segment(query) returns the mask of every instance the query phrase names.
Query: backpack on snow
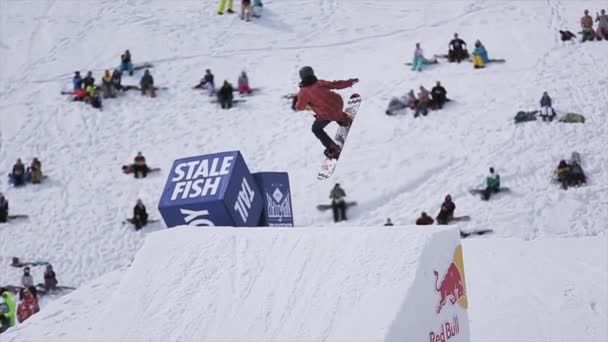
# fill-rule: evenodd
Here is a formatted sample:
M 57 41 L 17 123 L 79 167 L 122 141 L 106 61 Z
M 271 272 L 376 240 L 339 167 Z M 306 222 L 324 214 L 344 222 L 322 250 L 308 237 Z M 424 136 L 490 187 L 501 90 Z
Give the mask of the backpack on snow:
M 584 115 L 583 117 L 582 115 L 575 113 L 567 113 L 559 119 L 559 122 L 572 123 L 584 123 L 585 121 Z
M 515 123 L 519 123 L 529 121 L 535 121 L 536 119 L 536 114 L 539 112 L 536 110 L 531 112 L 519 111 L 516 115 L 514 119 Z

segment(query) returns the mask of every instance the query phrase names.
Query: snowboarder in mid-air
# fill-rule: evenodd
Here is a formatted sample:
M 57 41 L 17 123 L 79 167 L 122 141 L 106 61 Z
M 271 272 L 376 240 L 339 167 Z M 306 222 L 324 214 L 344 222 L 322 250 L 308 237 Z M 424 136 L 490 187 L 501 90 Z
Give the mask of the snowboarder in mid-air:
M 300 89 L 297 95 L 297 101 L 294 108 L 298 111 L 307 110 L 313 110 L 315 119 L 311 129 L 315 135 L 321 142 L 325 148 L 324 153 L 326 157 L 333 159 L 337 159 L 341 152 L 341 147 L 334 142 L 323 129 L 333 121 L 337 122 L 341 126 L 349 127 L 352 122 L 352 118 L 344 112 L 344 102 L 341 96 L 330 90 L 335 89 L 344 89 L 352 86 L 359 81 L 355 78 L 347 80 L 330 81 L 320 80 L 315 76 L 314 71 L 311 66 L 306 66 L 300 69 L 299 74 L 301 81 L 299 85 Z

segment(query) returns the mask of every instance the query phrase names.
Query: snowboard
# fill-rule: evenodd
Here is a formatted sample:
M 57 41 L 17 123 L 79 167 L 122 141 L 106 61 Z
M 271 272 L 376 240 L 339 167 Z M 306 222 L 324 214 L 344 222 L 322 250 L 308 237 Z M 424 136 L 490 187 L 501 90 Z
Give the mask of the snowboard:
M 316 208 L 321 211 L 325 211 L 331 209 L 333 205 L 329 204 L 321 204 L 316 206 Z M 351 202 L 346 202 L 345 204 L 346 208 L 357 205 L 357 202 L 353 201 Z
M 439 64 L 439 62 L 437 58 L 432 58 L 434 59 L 428 59 L 422 64 L 424 65 Z M 403 63 L 408 66 L 412 66 L 414 64 L 411 62 L 405 62 L 407 63 Z
M 460 235 L 462 239 L 469 237 L 473 235 L 482 235 L 490 233 L 494 232 L 493 231 L 492 229 L 481 229 L 483 230 L 469 231 L 471 232 L 460 231 Z
M 490 58 L 488 61 L 488 63 L 505 63 L 506 61 L 505 59 L 497 58 Z M 446 54 L 435 54 L 434 57 L 437 58 L 447 59 L 450 57 Z M 473 62 L 472 57 L 468 58 L 463 60 L 464 61 Z
M 23 219 L 27 219 L 28 217 L 28 215 L 8 215 L 7 218 L 7 222 L 9 221 Z M 0 222 L 0 224 L 2 223 L 4 222 Z
M 133 173 L 132 166 L 130 167 L 127 165 L 123 165 L 121 168 L 124 174 L 131 174 Z M 155 172 L 157 172 L 161 170 L 160 168 L 149 168 L 147 173 L 149 174 Z
M 485 189 L 472 189 L 468 191 L 473 195 L 480 194 L 482 194 L 483 193 Z M 499 190 L 500 190 L 499 193 L 504 192 L 510 192 L 510 188 L 506 187 L 500 187 Z
M 246 99 L 233 99 L 232 101 L 233 105 L 237 103 L 242 103 L 246 102 Z M 210 99 L 210 103 L 217 104 L 219 104 L 219 100 L 216 98 L 211 100 Z
M 345 127 L 341 126 L 338 129 L 334 138 L 334 141 L 343 149 L 349 132 L 355 119 L 359 109 L 362 99 L 358 93 L 353 93 L 350 97 L 345 107 L 344 112 L 351 116 L 353 120 L 350 126 Z M 338 159 L 333 159 L 326 157 L 325 158 L 322 163 L 319 171 L 317 177 L 320 181 L 328 178 L 333 174 L 337 165 Z
M 28 262 L 24 262 L 20 261 L 18 257 L 13 257 L 10 266 L 18 268 L 22 268 L 28 266 L 45 266 L 51 264 L 48 262 L 42 261 Z
M 463 222 L 470 221 L 470 216 L 459 216 L 457 217 L 453 217 L 452 220 L 449 221 L 449 223 L 456 222 Z
M 129 218 L 123 221 L 122 222 L 123 225 L 129 223 L 133 224 L 133 219 L 131 218 Z M 157 219 L 148 219 L 147 224 L 154 223 L 161 221 Z

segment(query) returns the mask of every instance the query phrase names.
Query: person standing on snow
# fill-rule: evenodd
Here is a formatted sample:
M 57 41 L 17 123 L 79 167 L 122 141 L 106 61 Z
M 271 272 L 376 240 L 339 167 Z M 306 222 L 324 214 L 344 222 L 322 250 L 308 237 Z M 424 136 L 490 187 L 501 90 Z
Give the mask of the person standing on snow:
M 597 28 L 596 36 L 598 40 L 608 40 L 608 16 L 606 13 L 605 9 L 601 9 L 601 14 L 596 13 L 596 19 L 595 21 L 599 22 Z
M 140 81 L 140 85 L 141 93 L 143 95 L 149 94 L 148 95 L 153 98 L 155 97 L 155 93 L 154 80 L 148 69 L 146 69 L 143 76 Z
M 0 223 L 6 223 L 8 220 L 8 215 L 9 205 L 8 201 L 1 192 L 0 195 Z
M 583 34 L 582 41 L 583 42 L 588 41 L 586 40 L 593 41 L 595 38 L 595 33 L 593 29 L 593 18 L 589 15 L 589 11 L 585 9 L 584 14 L 585 15 L 581 18 L 582 36 Z
M 253 0 L 252 13 L 253 17 L 259 18 L 260 17 L 261 17 L 263 6 L 262 1 L 260 0 Z
M 242 0 L 241 3 L 241 20 L 245 20 L 248 22 L 250 21 L 251 15 L 251 0 Z
M 540 115 L 543 121 L 547 120 L 552 121 L 556 114 L 553 108 L 552 107 L 552 100 L 551 98 L 546 91 L 544 91 L 540 101 Z
M 295 107 L 296 111 L 302 111 L 308 108 L 314 112 L 315 121 L 312 126 L 312 131 L 325 148 L 324 155 L 332 159 L 337 159 L 341 152 L 341 147 L 334 142 L 323 129 L 333 121 L 337 122 L 341 126 L 349 126 L 352 122 L 352 118 L 347 115 L 343 110 L 344 103 L 342 97 L 338 94 L 330 90 L 333 89 L 344 89 L 352 86 L 359 81 L 356 78 L 347 80 L 330 81 L 318 80 L 311 66 L 305 66 L 299 70 L 299 75 L 301 79 L 300 86 Z
M 233 12 L 234 14 L 233 7 L 233 0 L 220 0 L 220 2 L 218 8 L 218 14 L 221 15 L 223 14 L 224 10 L 226 8 L 226 4 L 228 1 L 228 7 L 227 12 L 232 14 Z

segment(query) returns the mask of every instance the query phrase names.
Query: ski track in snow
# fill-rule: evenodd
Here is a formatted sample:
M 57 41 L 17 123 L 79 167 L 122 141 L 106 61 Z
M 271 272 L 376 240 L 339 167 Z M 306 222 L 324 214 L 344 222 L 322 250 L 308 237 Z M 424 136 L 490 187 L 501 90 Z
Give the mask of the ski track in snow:
M 244 23 L 235 15 L 215 16 L 216 1 L 180 2 L 145 1 L 127 2 L 107 0 L 74 11 L 69 1 L 30 1 L 31 15 L 20 14 L 18 3 L 3 3 L 2 24 L 22 32 L 15 37 L 0 37 L 6 62 L 2 69 L 0 93 L 0 169 L 5 175 L 17 157 L 28 163 L 35 156 L 41 158 L 48 179 L 43 185 L 12 189 L 3 176 L 0 190 L 8 195 L 12 213 L 29 213 L 29 220 L 0 226 L 0 283 L 17 283 L 21 270 L 8 267 L 11 257 L 52 261 L 62 283 L 77 286 L 104 273 L 127 265 L 147 234 L 164 226 L 155 223 L 138 233 L 121 224 L 138 198 L 142 198 L 153 218 L 160 218 L 155 207 L 172 161 L 178 157 L 240 149 L 252 171 L 289 171 L 297 225 L 332 226 L 330 214 L 316 211 L 316 204 L 328 202 L 328 191 L 335 181 L 343 184 L 349 199 L 360 204 L 349 211 L 350 225 L 377 226 L 390 216 L 396 224 L 411 224 L 422 210 L 435 216 L 444 196 L 450 192 L 457 203 L 456 215 L 470 215 L 475 225 L 491 227 L 499 236 L 535 239 L 547 236 L 580 236 L 606 234 L 608 167 L 606 159 L 608 125 L 604 117 L 608 94 L 605 80 L 596 77 L 606 73 L 606 43 L 562 43 L 556 31 L 564 26 L 575 32 L 582 8 L 594 8 L 592 1 L 500 2 L 459 1 L 443 3 L 387 1 L 301 1 L 297 7 L 287 2 L 268 2 L 262 19 Z M 321 182 L 315 176 L 322 159 L 322 147 L 310 132 L 311 115 L 293 112 L 282 95 L 297 91 L 298 68 L 311 64 L 322 79 L 359 77 L 361 83 L 340 93 L 344 96 L 356 91 L 363 95 L 362 106 L 333 179 Z M 169 87 L 152 100 L 132 91 L 118 99 L 105 101 L 101 112 L 83 104 L 70 103 L 58 91 L 70 86 L 73 70 L 92 71 L 99 82 L 103 70 L 117 65 L 122 51 L 130 49 L 136 62 L 153 61 L 156 84 Z M 427 56 L 444 52 L 454 31 L 471 44 L 481 38 L 492 57 L 508 59 L 506 64 L 491 64 L 484 70 L 473 70 L 471 63 L 434 65 L 417 74 L 402 64 L 411 59 L 414 43 L 420 41 Z M 247 70 L 252 85 L 263 90 L 227 112 L 209 103 L 207 95 L 190 90 L 208 67 L 214 71 L 218 85 L 225 79 L 235 83 L 241 69 Z M 453 101 L 442 110 L 414 120 L 410 112 L 392 117 L 383 114 L 389 99 L 422 85 L 429 88 L 440 79 Z M 584 125 L 535 122 L 513 125 L 516 111 L 536 109 L 543 90 L 549 91 L 558 114 L 578 111 L 588 119 Z M 590 183 L 585 187 L 563 191 L 549 181 L 554 167 L 574 150 L 579 151 Z M 468 193 L 468 189 L 481 186 L 489 166 L 495 166 L 512 194 L 500 194 L 487 203 Z M 122 174 L 120 166 L 130 162 L 138 150 L 143 152 L 151 166 L 163 169 L 141 181 Z M 138 84 L 141 70 L 132 77 L 125 74 L 122 84 Z M 34 269 L 34 276 L 40 279 L 42 269 Z M 336 125 L 330 125 L 327 132 L 333 135 Z

